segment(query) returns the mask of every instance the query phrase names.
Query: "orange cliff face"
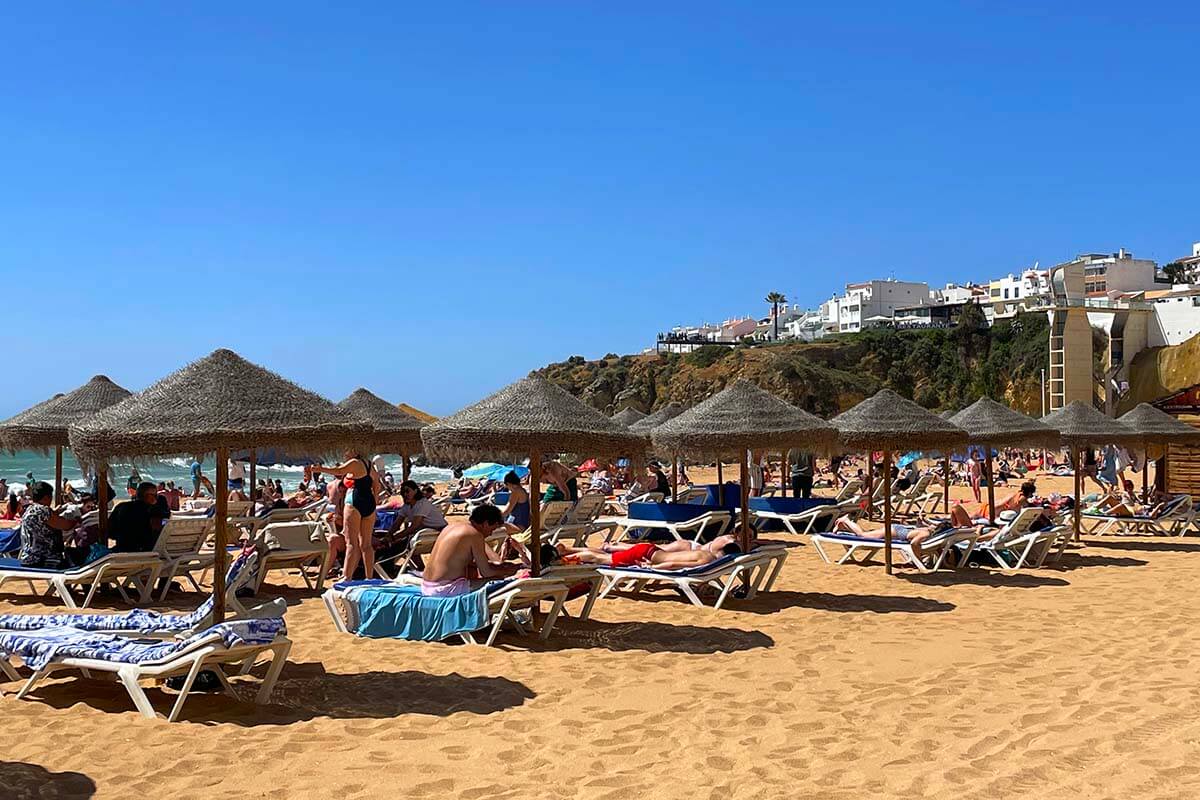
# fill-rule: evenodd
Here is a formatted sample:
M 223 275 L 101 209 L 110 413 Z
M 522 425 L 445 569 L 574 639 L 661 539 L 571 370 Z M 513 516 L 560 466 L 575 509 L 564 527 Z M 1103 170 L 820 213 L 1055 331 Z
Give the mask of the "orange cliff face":
M 1123 414 L 1141 402 L 1152 402 L 1200 383 L 1200 334 L 1180 344 L 1147 349 L 1140 352 L 1135 356 L 1130 367 L 1130 391 L 1118 404 L 1117 414 Z

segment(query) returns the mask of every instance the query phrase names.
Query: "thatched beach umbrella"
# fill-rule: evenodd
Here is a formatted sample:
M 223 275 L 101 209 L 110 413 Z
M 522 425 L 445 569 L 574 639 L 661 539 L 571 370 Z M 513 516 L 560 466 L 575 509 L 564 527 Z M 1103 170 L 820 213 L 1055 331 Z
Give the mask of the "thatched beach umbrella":
M 228 466 L 230 449 L 278 447 L 293 455 L 321 456 L 370 443 L 371 426 L 354 418 L 333 403 L 223 348 L 168 376 L 141 392 L 70 428 L 70 444 L 79 459 L 100 466 L 117 457 L 135 458 L 216 452 L 216 531 L 214 577 L 214 619 L 219 622 L 224 616 L 224 586 L 227 537 Z
M 541 457 L 561 452 L 592 453 L 599 455 L 633 454 L 639 457 L 645 448 L 645 438 L 585 404 L 545 378 L 534 375 L 518 381 L 477 403 L 422 429 L 421 436 L 425 452 L 435 458 L 458 461 L 481 457 L 512 463 L 527 455 L 530 461 L 530 514 L 532 567 L 534 576 L 540 573 L 540 506 L 536 494 L 540 486 Z
M 359 388 L 340 402 L 339 406 L 369 423 L 373 427 L 372 453 L 395 453 L 402 456 L 402 480 L 408 480 L 410 473 L 410 455 L 420 452 L 422 446 L 420 432 L 426 424 L 364 388 Z
M 628 427 L 648 416 L 632 407 L 628 407 L 612 415 L 612 419 L 617 422 Z
M 1139 435 L 1139 443 L 1144 452 L 1144 462 L 1142 471 L 1143 483 L 1143 501 L 1149 496 L 1148 483 L 1149 447 L 1157 445 L 1164 446 L 1164 451 L 1159 460 L 1159 474 L 1165 476 L 1167 463 L 1165 446 L 1172 443 L 1184 445 L 1200 443 L 1200 430 L 1179 420 L 1163 411 L 1143 402 L 1117 419 L 1118 423 Z
M 672 402 L 657 411 L 645 416 L 629 426 L 630 430 L 642 434 L 649 441 L 650 430 L 678 416 L 687 409 L 679 403 Z M 679 459 L 676 455 L 672 455 L 672 485 L 673 499 L 678 499 L 679 469 Z M 718 475 L 718 487 L 722 485 L 720 459 L 717 463 Z M 723 492 L 719 487 L 719 495 Z
M 0 424 L 0 443 L 10 451 L 25 449 L 45 451 L 52 447 L 55 451 L 55 501 L 60 497 L 62 482 L 62 451 L 69 443 L 68 427 L 130 396 L 130 392 L 103 375 L 97 375 L 70 393 L 57 395 L 49 400 L 40 403 Z M 100 528 L 102 532 L 106 530 L 107 503 L 100 501 L 107 485 L 105 474 L 99 474 L 97 479 Z
M 1098 444 L 1126 444 L 1136 446 L 1141 440 L 1138 434 L 1097 410 L 1083 401 L 1077 400 L 1043 417 L 1042 422 L 1059 433 L 1063 442 L 1070 450 L 1074 479 L 1075 498 L 1073 508 L 1073 527 L 1075 540 L 1080 538 L 1080 516 L 1082 496 L 1082 479 L 1079 455 L 1082 448 Z
M 1009 408 L 987 397 L 982 397 L 973 404 L 952 417 L 950 421 L 967 432 L 969 443 L 982 446 L 985 454 L 985 473 L 988 483 L 988 520 L 994 525 L 995 517 L 994 484 L 992 450 L 993 446 L 1030 447 L 1056 446 L 1059 442 L 1059 434 L 1041 422 Z
M 652 429 L 651 436 L 655 447 L 674 453 L 701 457 L 733 455 L 740 461 L 742 547 L 748 551 L 750 545 L 748 460 L 750 451 L 774 446 L 793 447 L 823 454 L 837 445 L 837 431 L 833 426 L 817 417 L 784 401 L 746 380 L 740 379 L 730 386 L 687 411 Z
M 831 420 L 839 432 L 839 438 L 843 447 L 850 450 L 883 450 L 882 479 L 885 483 L 884 499 L 884 545 L 886 570 L 890 574 L 892 570 L 891 541 L 891 461 L 893 451 L 913 449 L 938 449 L 947 452 L 966 445 L 967 434 L 960 428 L 890 390 L 884 389 Z

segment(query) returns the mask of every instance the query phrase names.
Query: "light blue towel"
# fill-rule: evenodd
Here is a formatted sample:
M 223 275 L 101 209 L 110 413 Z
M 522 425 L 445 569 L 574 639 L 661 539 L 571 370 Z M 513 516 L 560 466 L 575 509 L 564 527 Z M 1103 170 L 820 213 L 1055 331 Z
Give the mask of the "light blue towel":
M 421 641 L 440 641 L 456 634 L 471 632 L 486 626 L 489 620 L 487 587 L 466 594 L 448 598 L 426 597 L 421 594 L 420 587 L 411 585 L 352 587 L 348 593 L 348 599 L 357 603 L 360 622 L 355 634 L 375 638 L 396 638 Z

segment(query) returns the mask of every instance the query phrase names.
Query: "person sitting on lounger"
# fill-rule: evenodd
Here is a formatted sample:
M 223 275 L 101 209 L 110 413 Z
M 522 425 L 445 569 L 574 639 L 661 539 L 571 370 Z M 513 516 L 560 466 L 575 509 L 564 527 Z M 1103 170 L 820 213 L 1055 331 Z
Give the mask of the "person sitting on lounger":
M 465 594 L 471 591 L 470 580 L 474 573 L 483 578 L 510 577 L 524 566 L 505 563 L 486 545 L 486 538 L 503 526 L 500 510 L 493 505 L 482 505 L 473 510 L 467 522 L 448 525 L 439 535 L 426 561 L 421 587 L 424 596 L 447 597 Z
M 1036 493 L 1036 484 L 1032 481 L 1025 481 L 1018 491 L 996 505 L 995 516 L 1007 510 L 1016 512 L 1027 506 Z M 974 517 L 960 504 L 951 509 L 951 522 L 958 527 L 968 527 L 974 525 L 976 520 L 985 520 L 989 518 L 988 507 L 986 503 L 978 507 Z
M 115 507 L 109 520 L 109 537 L 115 540 L 114 552 L 149 552 L 154 550 L 165 522 L 171 515 L 166 499 L 159 496 L 155 484 L 143 481 L 136 488 L 136 497 Z
M 1093 513 L 1099 513 L 1117 517 L 1129 517 L 1141 515 L 1154 517 L 1161 513 L 1169 501 L 1165 498 L 1159 501 L 1142 504 L 1138 500 L 1133 482 L 1127 478 L 1124 482 L 1124 491 L 1119 494 L 1108 494 L 1095 504 L 1088 510 Z
M 50 507 L 53 491 L 52 486 L 44 481 L 31 484 L 29 491 L 32 502 L 23 514 L 21 524 L 21 543 L 19 557 L 21 564 L 25 567 L 60 570 L 70 566 L 66 556 L 63 532 L 72 529 L 78 524 L 76 520 L 65 519 Z
M 559 557 L 575 557 L 580 563 L 617 567 L 651 567 L 658 570 L 675 570 L 688 569 L 708 564 L 724 556 L 739 554 L 742 550 L 733 535 L 723 535 L 704 545 L 684 540 L 661 544 L 648 543 L 607 545 L 602 548 L 572 547 L 559 543 L 555 549 Z
M 891 540 L 908 543 L 912 548 L 914 554 L 919 560 L 924 557 L 922 552 L 921 545 L 932 536 L 942 532 L 953 526 L 948 523 L 932 523 L 924 525 L 914 526 L 891 524 Z M 882 539 L 884 532 L 884 528 L 868 531 L 858 524 L 849 515 L 843 515 L 836 520 L 833 527 L 833 532 L 844 532 L 863 538 Z M 977 536 L 983 528 L 979 527 L 975 529 Z
M 515 471 L 509 471 L 504 478 L 504 485 L 509 494 L 509 499 L 501 513 L 506 528 L 513 533 L 520 533 L 529 528 L 530 520 L 530 494 L 521 484 L 520 479 Z

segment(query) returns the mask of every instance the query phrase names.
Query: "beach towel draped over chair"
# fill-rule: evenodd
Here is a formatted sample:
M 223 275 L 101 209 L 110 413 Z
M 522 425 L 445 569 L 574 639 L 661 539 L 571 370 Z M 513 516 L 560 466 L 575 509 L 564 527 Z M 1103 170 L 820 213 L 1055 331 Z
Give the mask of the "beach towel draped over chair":
M 167 719 L 176 720 L 199 672 L 206 668 L 216 675 L 228 693 L 234 694 L 222 668 L 222 664 L 247 664 L 266 652 L 272 656 L 272 662 L 255 701 L 262 704 L 268 699 L 291 647 L 282 618 L 267 618 L 220 623 L 183 639 L 148 642 L 138 639 L 66 628 L 51 628 L 30 632 L 8 631 L 0 633 L 0 669 L 11 681 L 20 679 L 12 663 L 18 660 L 35 671 L 15 696 L 20 700 L 50 674 L 60 670 L 77 669 L 87 674 L 94 672 L 113 674 L 123 684 L 138 710 L 147 718 L 155 719 L 155 712 L 138 681 L 144 679 L 159 679 L 179 675 L 185 676 L 179 695 Z
M 510 623 L 523 635 L 531 631 L 517 612 L 535 608 L 545 599 L 553 602 L 538 635 L 544 640 L 549 636 L 561 612 L 569 590 L 566 584 L 553 577 L 520 578 L 489 582 L 477 590 L 486 601 L 486 612 L 479 627 L 469 630 L 464 629 L 479 620 L 457 608 L 451 616 L 460 629 L 441 627 L 442 612 L 424 608 L 420 601 L 408 599 L 390 599 L 383 595 L 391 592 L 410 599 L 414 591 L 419 595 L 418 579 L 410 574 L 397 581 L 370 580 L 337 583 L 321 596 L 332 621 L 339 631 L 359 635 L 378 635 L 429 640 L 456 636 L 469 645 L 478 643 L 475 633 L 487 629 L 486 646 L 493 644 L 503 625 Z M 436 624 L 416 619 L 423 614 L 439 620 Z M 369 627 L 364 629 L 364 617 L 370 614 Z M 445 636 L 436 637 L 437 630 L 445 631 Z
M 171 636 L 185 633 L 189 634 L 202 627 L 207 627 L 213 610 L 213 599 L 210 595 L 195 611 L 187 614 L 164 614 L 152 610 L 138 609 L 122 614 L 71 613 L 42 615 L 32 614 L 0 614 L 0 631 L 31 631 L 59 627 L 66 627 L 84 631 L 146 636 Z M 236 592 L 253 580 L 258 557 L 256 552 L 250 551 L 234 559 L 226 574 L 226 605 L 234 611 L 235 619 L 252 615 L 237 599 Z M 281 608 L 276 604 L 271 604 L 271 616 L 279 617 L 287 609 L 284 601 Z

